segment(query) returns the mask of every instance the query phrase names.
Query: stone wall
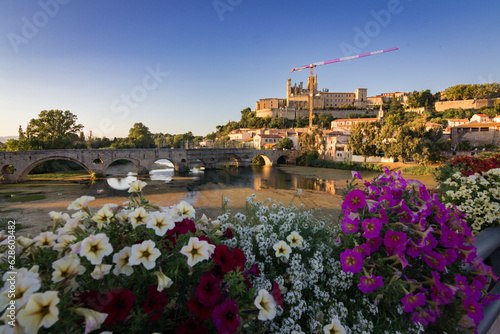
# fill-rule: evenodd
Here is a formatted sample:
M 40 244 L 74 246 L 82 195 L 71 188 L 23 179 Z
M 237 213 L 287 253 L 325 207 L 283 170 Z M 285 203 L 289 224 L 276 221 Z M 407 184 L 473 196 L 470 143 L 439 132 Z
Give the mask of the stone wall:
M 478 99 L 462 100 L 452 101 L 436 102 L 435 107 L 436 111 L 443 111 L 449 109 L 456 109 L 460 108 L 465 109 L 479 109 L 483 107 L 493 107 L 496 100 L 499 100 L 500 98 L 495 99 Z
M 309 109 L 302 109 L 298 110 L 294 108 L 280 108 L 278 109 L 264 109 L 256 111 L 256 116 L 264 118 L 267 117 L 273 117 L 271 118 L 282 117 L 288 119 L 294 119 L 297 117 L 309 117 Z M 378 114 L 378 110 L 369 109 L 367 110 L 363 109 L 349 110 L 338 110 L 320 109 L 316 109 L 312 111 L 318 115 L 322 113 L 331 114 L 335 118 L 348 118 L 349 114 L 376 115 Z

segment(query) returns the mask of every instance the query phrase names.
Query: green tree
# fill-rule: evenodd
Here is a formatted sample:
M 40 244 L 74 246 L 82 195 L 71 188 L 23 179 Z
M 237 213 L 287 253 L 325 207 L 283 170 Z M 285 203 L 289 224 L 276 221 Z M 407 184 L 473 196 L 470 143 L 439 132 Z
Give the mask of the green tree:
M 25 136 L 32 149 L 40 150 L 41 149 L 68 149 L 73 147 L 75 137 L 78 138 L 77 134 L 83 127 L 83 125 L 77 123 L 77 116 L 68 111 L 54 110 L 45 110 L 40 112 L 37 119 L 31 119 L 27 127 Z
M 323 112 L 318 115 L 318 116 L 314 118 L 314 124 L 318 124 L 321 128 L 326 129 L 330 129 L 331 127 L 331 123 L 334 119 L 334 117 L 330 114 L 328 114 Z
M 354 154 L 364 156 L 366 161 L 366 157 L 378 155 L 379 151 L 380 143 L 380 136 L 381 126 L 379 122 L 359 122 L 351 128 L 349 140 L 347 145 L 349 150 L 353 151 Z
M 138 148 L 150 148 L 155 147 L 153 136 L 148 127 L 141 123 L 135 123 L 129 131 L 128 140 L 132 145 L 133 147 Z
M 284 137 L 277 143 L 277 147 L 280 149 L 291 149 L 294 147 L 294 143 L 293 142 L 290 138 L 286 137 Z

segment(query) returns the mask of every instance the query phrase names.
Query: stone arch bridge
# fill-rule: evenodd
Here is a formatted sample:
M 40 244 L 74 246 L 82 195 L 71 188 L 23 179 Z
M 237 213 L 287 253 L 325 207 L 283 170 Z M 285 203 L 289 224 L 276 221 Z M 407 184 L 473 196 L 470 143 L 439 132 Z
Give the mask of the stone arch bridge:
M 239 166 L 248 166 L 256 156 L 262 156 L 267 165 L 276 165 L 280 160 L 280 163 L 295 164 L 296 158 L 300 157 L 300 152 L 292 150 L 260 150 L 238 149 L 223 149 L 207 148 L 205 149 L 121 149 L 99 150 L 62 150 L 21 151 L 13 152 L 0 152 L 0 160 L 1 174 L 5 182 L 10 183 L 22 182 L 33 168 L 46 161 L 58 159 L 72 161 L 79 164 L 90 173 L 105 175 L 108 167 L 114 162 L 120 160 L 128 160 L 134 164 L 139 174 L 147 174 L 156 160 L 167 159 L 174 165 L 176 171 L 186 170 L 190 164 L 202 164 L 205 168 L 209 169 L 226 162 L 234 162 Z

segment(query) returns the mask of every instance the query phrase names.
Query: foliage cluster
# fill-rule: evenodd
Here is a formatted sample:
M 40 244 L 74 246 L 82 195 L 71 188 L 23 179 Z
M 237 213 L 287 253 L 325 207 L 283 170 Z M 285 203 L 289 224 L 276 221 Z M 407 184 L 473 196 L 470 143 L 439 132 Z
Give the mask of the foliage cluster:
M 476 99 L 480 99 L 500 97 L 500 83 L 496 82 L 491 83 L 481 84 L 461 84 L 450 87 L 445 90 L 444 94 L 447 100 L 457 100 Z

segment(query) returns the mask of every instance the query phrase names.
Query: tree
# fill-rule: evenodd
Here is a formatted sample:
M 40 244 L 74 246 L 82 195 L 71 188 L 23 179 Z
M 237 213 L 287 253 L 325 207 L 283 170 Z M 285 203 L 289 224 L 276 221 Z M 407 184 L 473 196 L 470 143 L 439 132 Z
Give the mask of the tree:
M 280 149 L 291 149 L 294 147 L 294 143 L 293 142 L 290 138 L 286 137 L 284 137 L 277 143 L 277 147 Z
M 74 136 L 78 137 L 77 133 L 83 128 L 83 125 L 77 123 L 77 116 L 68 111 L 54 110 L 45 110 L 40 112 L 37 119 L 31 119 L 26 130 L 26 137 L 32 149 L 64 149 L 73 148 Z
M 128 140 L 135 148 L 150 148 L 155 147 L 155 145 L 152 133 L 148 130 L 150 129 L 142 123 L 135 123 L 129 131 Z
M 348 143 L 348 149 L 352 151 L 355 154 L 364 156 L 366 161 L 366 157 L 378 155 L 379 151 L 380 143 L 380 136 L 381 126 L 379 122 L 359 122 L 353 126 L 350 132 L 350 137 Z

